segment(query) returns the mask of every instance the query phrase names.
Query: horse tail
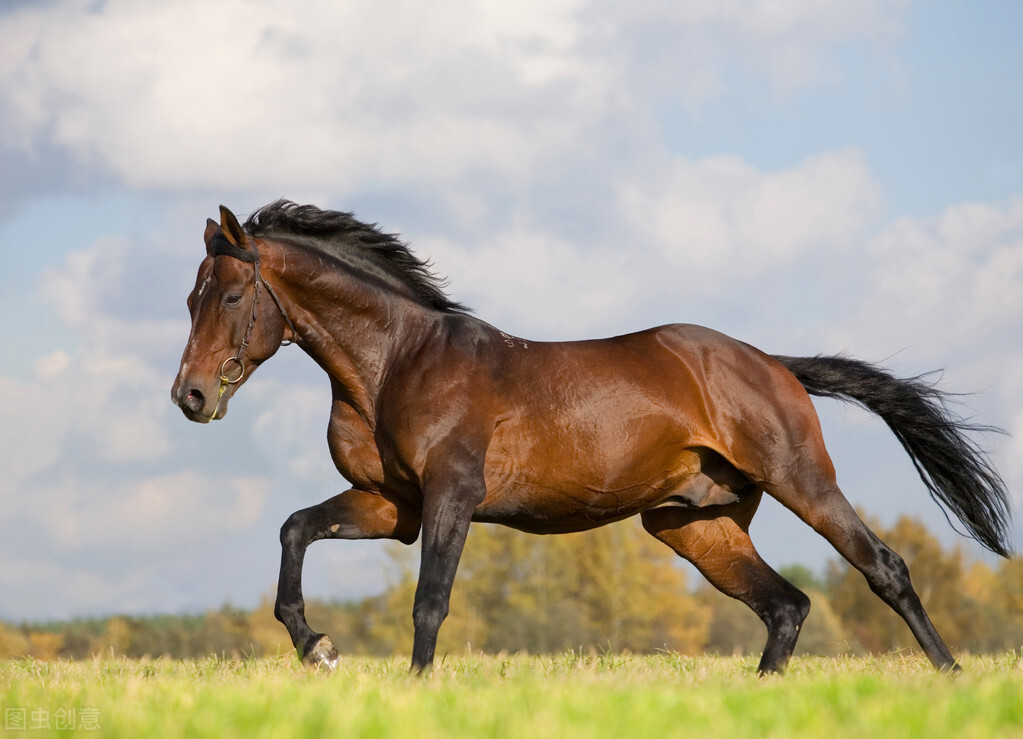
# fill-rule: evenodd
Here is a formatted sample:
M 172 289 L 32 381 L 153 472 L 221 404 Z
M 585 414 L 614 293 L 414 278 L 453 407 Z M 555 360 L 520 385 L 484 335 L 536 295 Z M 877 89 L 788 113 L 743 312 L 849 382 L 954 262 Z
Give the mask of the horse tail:
M 1005 484 L 982 449 L 967 435 L 972 432 L 1000 432 L 996 428 L 971 424 L 948 409 L 948 394 L 938 390 L 922 376 L 901 380 L 875 365 L 841 356 L 802 358 L 775 356 L 799 381 L 809 394 L 857 403 L 879 416 L 893 432 L 911 458 L 932 498 L 939 503 L 953 527 L 948 511 L 952 512 L 966 528 L 969 536 L 991 551 L 1004 557 L 1010 557 L 1009 530 L 1009 499 Z

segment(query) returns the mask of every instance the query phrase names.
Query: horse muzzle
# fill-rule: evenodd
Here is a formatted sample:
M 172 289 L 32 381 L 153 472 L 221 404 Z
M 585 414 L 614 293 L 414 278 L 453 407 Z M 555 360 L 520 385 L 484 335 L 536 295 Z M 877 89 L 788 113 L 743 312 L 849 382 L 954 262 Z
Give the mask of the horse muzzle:
M 171 392 L 172 401 L 180 407 L 185 417 L 192 421 L 200 423 L 208 423 L 216 418 L 222 418 L 226 411 L 226 400 L 217 396 L 215 390 L 212 394 L 213 406 L 209 409 L 211 395 L 189 383 L 180 381 L 176 383 Z

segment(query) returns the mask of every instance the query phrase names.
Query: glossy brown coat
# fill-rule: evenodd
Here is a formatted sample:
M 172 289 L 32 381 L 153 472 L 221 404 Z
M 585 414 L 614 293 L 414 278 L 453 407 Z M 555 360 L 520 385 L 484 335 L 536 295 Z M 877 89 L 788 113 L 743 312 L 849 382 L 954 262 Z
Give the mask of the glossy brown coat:
M 856 400 L 881 413 L 897 433 L 914 433 L 867 390 L 856 390 L 849 379 L 858 370 L 872 383 L 916 398 L 921 392 L 866 364 L 837 359 L 803 360 L 772 356 L 707 328 L 675 324 L 604 340 L 546 343 L 510 336 L 470 315 L 440 293 L 437 285 L 401 243 L 344 215 L 281 202 L 262 208 L 243 228 L 226 207 L 206 228 L 207 252 L 188 302 L 193 326 L 171 394 L 192 421 L 221 419 L 235 393 L 284 340 L 296 343 L 329 374 L 333 391 L 327 442 L 333 461 L 353 489 L 292 515 L 281 530 L 282 562 L 276 612 L 307 664 L 333 666 L 339 657 L 330 639 L 307 626 L 300 588 L 305 547 L 321 538 L 394 538 L 410 544 L 422 533 L 422 563 L 414 613 L 413 669 L 429 667 L 470 520 L 497 523 L 540 534 L 580 531 L 640 514 L 647 530 L 692 562 L 720 590 L 747 603 L 764 621 L 769 632 L 760 671 L 781 670 L 790 656 L 810 601 L 759 559 L 747 532 L 763 491 L 776 498 L 824 536 L 866 576 L 872 588 L 904 618 L 937 668 L 953 668 L 954 660 L 925 615 L 900 559 L 868 530 L 840 492 L 808 391 Z M 934 453 L 917 451 L 906 448 L 926 468 Z

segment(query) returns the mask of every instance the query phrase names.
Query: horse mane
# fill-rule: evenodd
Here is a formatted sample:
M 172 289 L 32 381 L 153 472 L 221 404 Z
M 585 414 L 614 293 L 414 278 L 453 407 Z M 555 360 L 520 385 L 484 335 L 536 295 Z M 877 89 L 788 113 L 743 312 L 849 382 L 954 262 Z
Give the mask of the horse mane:
M 448 313 L 467 313 L 470 309 L 448 297 L 444 290 L 446 283 L 432 272 L 430 263 L 419 259 L 398 235 L 382 232 L 376 225 L 359 222 L 352 213 L 324 210 L 311 205 L 300 205 L 282 198 L 258 209 L 248 218 L 242 228 L 253 238 L 277 238 L 326 252 L 342 261 L 368 271 L 376 276 L 398 282 L 406 287 L 417 300 L 431 308 Z

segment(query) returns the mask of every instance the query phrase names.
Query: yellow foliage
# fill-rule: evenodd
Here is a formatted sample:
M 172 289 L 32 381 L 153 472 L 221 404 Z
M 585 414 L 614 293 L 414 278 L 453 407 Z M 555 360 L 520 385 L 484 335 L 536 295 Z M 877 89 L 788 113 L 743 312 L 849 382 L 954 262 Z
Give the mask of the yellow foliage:
M 38 632 L 33 631 L 29 633 L 28 637 L 29 645 L 28 652 L 30 656 L 40 660 L 52 660 L 57 659 L 64 644 L 64 637 L 62 633 Z
M 29 639 L 18 629 L 0 623 L 0 659 L 6 659 L 25 656 L 29 653 Z

